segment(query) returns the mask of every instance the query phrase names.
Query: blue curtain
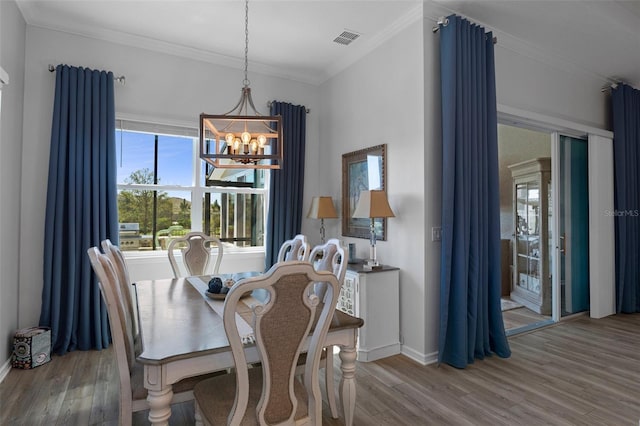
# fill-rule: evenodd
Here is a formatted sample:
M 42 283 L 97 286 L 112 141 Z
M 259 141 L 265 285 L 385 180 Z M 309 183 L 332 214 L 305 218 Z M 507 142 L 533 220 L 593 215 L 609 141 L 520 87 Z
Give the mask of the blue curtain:
M 86 249 L 99 245 L 102 240 L 108 238 L 117 244 L 118 234 L 115 146 L 115 119 L 113 73 L 59 65 L 56 69 L 56 83 L 51 138 L 44 240 L 44 262 L 42 304 L 40 325 L 51 327 L 53 352 L 60 354 L 75 350 L 103 349 L 109 345 L 109 334 L 107 312 L 102 302 L 97 282 L 92 272 Z
M 439 361 L 461 368 L 492 353 L 505 357 L 511 356 L 504 328 L 500 304 L 501 282 L 500 232 L 496 97 L 493 42 L 491 33 L 485 33 L 484 29 L 457 16 L 449 16 L 447 25 L 440 26 L 443 173 L 442 178 L 442 232 Z
M 271 177 L 269 199 L 269 208 L 267 216 L 265 270 L 269 269 L 276 261 L 280 247 L 285 240 L 290 239 L 301 232 L 303 205 L 304 173 L 305 163 L 306 108 L 287 103 L 274 101 L 271 105 L 271 115 L 281 115 L 283 130 L 283 164 L 280 170 L 271 171 Z
M 615 237 L 616 265 L 616 312 L 632 313 L 640 311 L 640 91 L 622 83 L 612 90 L 612 104 L 614 139 L 614 173 Z

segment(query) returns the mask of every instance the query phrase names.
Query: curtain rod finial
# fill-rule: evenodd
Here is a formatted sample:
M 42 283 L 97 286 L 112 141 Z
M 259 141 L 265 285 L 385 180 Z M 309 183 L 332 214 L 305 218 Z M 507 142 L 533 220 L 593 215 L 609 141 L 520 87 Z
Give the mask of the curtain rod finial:
M 436 23 L 438 24 L 433 27 L 432 28 L 432 32 L 435 33 L 439 31 L 441 25 L 443 26 L 447 26 L 449 22 L 448 18 L 444 17 L 439 17 Z

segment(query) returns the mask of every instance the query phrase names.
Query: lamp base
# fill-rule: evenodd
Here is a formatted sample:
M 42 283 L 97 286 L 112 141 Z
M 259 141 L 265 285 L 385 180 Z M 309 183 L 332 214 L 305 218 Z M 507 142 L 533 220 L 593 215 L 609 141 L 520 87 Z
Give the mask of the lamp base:
M 377 261 L 373 259 L 368 259 L 363 265 L 363 269 L 368 270 L 376 270 L 381 269 L 383 268 L 382 264 L 378 263 Z

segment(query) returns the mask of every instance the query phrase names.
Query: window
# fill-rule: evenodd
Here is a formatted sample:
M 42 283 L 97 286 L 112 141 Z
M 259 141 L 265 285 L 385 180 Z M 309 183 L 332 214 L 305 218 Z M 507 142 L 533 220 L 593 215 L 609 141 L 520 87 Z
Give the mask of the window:
M 268 177 L 267 170 L 239 169 L 216 169 L 198 158 L 197 130 L 175 126 L 159 125 L 120 120 L 116 132 L 118 207 L 120 227 L 120 248 L 125 251 L 142 251 L 165 250 L 172 239 L 193 231 L 201 231 L 219 238 L 229 247 L 263 247 Z

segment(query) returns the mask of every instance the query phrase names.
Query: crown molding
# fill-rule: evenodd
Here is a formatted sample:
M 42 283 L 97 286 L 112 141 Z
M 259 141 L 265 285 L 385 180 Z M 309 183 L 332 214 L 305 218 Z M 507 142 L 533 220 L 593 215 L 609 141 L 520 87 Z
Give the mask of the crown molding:
M 166 54 L 193 60 L 227 67 L 240 70 L 244 70 L 244 59 L 230 56 L 155 39 L 111 30 L 92 28 L 85 26 L 75 30 L 47 25 L 33 23 L 32 26 L 112 43 Z M 318 85 L 321 77 L 317 74 L 303 73 L 297 73 L 289 69 L 285 71 L 279 68 L 261 63 L 249 61 L 251 72 L 297 81 L 302 83 Z
M 27 1 L 18 1 L 18 6 L 27 24 L 34 27 L 55 31 L 131 47 L 138 48 L 193 60 L 227 67 L 240 70 L 244 70 L 244 58 L 234 57 L 213 52 L 147 37 L 86 25 L 79 25 L 76 21 L 73 26 L 64 24 L 54 25 L 36 19 L 35 6 Z M 322 73 L 311 73 L 307 70 L 299 71 L 289 68 L 285 69 L 257 62 L 249 61 L 251 71 L 266 75 L 295 81 L 308 84 L 317 85 L 322 81 Z
M 158 52 L 180 57 L 241 70 L 244 68 L 244 59 L 225 55 L 210 51 L 132 34 L 86 25 L 79 25 L 76 21 L 73 27 L 64 24 L 52 25 L 36 18 L 37 14 L 31 12 L 34 6 L 27 2 L 17 2 L 28 25 L 45 29 L 108 42 L 116 44 Z M 261 74 L 317 86 L 351 65 L 358 60 L 377 48 L 386 41 L 417 20 L 422 18 L 422 4 L 421 2 L 371 39 L 362 39 L 352 46 L 348 54 L 325 69 L 317 72 L 311 72 L 307 69 L 300 70 L 290 67 L 278 67 L 256 62 L 250 62 L 251 71 Z
M 307 69 L 298 69 L 291 67 L 279 67 L 257 62 L 250 62 L 252 72 L 317 86 L 346 69 L 407 27 L 420 19 L 430 20 L 435 23 L 439 17 L 455 14 L 467 17 L 452 8 L 455 3 L 441 3 L 430 1 L 421 1 L 381 32 L 370 39 L 363 37 L 345 51 L 345 55 L 324 69 L 315 72 Z M 241 70 L 244 65 L 243 58 L 224 55 L 218 53 L 141 36 L 93 27 L 86 24 L 72 31 L 70 24 L 51 25 L 37 20 L 34 5 L 28 1 L 18 1 L 17 4 L 28 25 L 51 30 L 166 54 Z M 599 74 L 567 58 L 556 53 L 552 49 L 539 47 L 472 18 L 468 18 L 494 33 L 498 40 L 496 49 L 501 49 L 577 76 L 582 76 L 598 81 L 597 87 L 614 83 L 612 77 Z M 623 15 L 624 10 L 618 8 L 618 15 Z M 633 19 L 628 16 L 625 25 Z M 425 28 L 424 37 L 428 36 Z

